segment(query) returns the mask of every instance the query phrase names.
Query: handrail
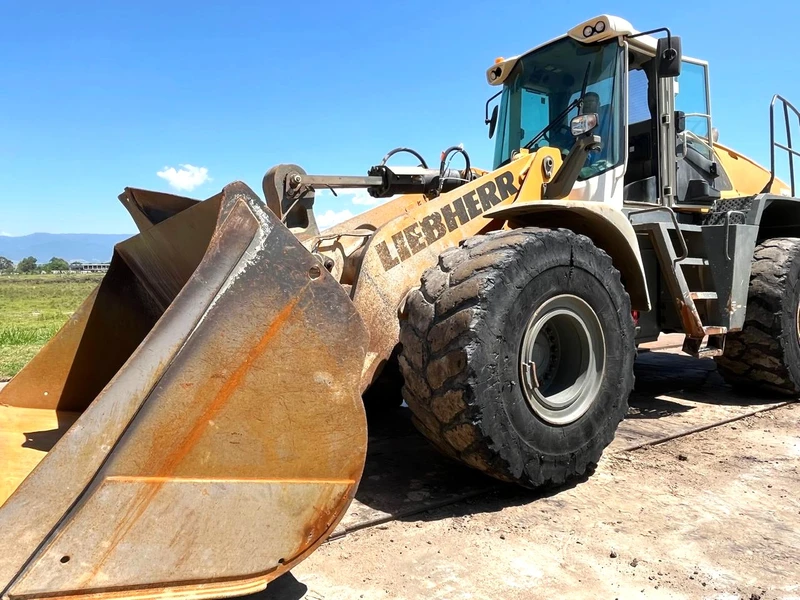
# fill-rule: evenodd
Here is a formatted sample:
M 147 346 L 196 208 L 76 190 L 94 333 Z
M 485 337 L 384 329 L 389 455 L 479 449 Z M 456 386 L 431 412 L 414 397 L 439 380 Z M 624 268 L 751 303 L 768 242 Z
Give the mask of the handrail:
M 667 211 L 675 228 L 676 233 L 681 249 L 681 255 L 676 257 L 673 262 L 676 263 L 681 261 L 687 258 L 689 253 L 687 245 L 682 231 L 681 230 L 674 211 L 670 207 L 663 206 L 648 208 L 629 212 L 627 216 L 632 225 L 636 225 L 631 218 L 634 215 L 648 213 L 652 212 Z
M 800 124 L 800 113 L 787 99 L 775 93 L 770 104 L 770 143 L 771 161 L 770 178 L 767 184 L 764 188 L 761 193 L 768 193 L 774 182 L 776 173 L 775 156 L 775 149 L 779 148 L 787 152 L 789 161 L 791 192 L 792 197 L 796 196 L 796 190 L 794 172 L 794 156 L 800 156 L 800 152 L 792 148 L 791 132 L 789 120 L 789 109 L 798 117 L 798 124 Z M 783 109 L 787 140 L 787 145 L 781 144 L 775 141 L 775 104 L 779 99 L 783 105 Z
M 731 259 L 729 251 L 729 235 L 731 223 L 730 222 L 730 218 L 732 214 L 737 214 L 742 216 L 743 220 L 746 219 L 746 215 L 743 211 L 735 210 L 730 210 L 725 213 L 725 219 L 724 223 L 725 227 L 725 249 L 726 261 L 730 262 Z
M 697 134 L 688 130 L 684 132 L 685 137 L 690 137 L 692 138 L 707 148 L 712 152 L 714 151 L 713 145 L 707 141 L 704 137 Z
M 714 150 L 711 114 L 705 113 L 685 113 L 684 117 L 688 119 L 692 117 L 700 117 L 705 120 L 708 131 L 707 137 L 698 134 L 686 128 L 683 132 L 684 139 L 688 139 L 690 137 L 702 144 L 706 148 L 708 149 L 709 154 L 708 159 L 713 160 L 715 150 Z

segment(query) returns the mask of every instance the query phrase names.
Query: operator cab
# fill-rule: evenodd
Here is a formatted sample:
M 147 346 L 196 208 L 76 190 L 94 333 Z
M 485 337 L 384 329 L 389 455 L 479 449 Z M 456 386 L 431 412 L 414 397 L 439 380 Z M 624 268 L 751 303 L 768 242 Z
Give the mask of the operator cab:
M 710 110 L 707 63 L 682 56 L 680 75 L 673 78 L 659 78 L 657 71 L 657 58 L 651 55 L 648 50 L 632 43 L 628 48 L 628 145 L 628 162 L 624 177 L 623 200 L 627 203 L 667 204 L 677 210 L 703 210 L 720 197 L 720 190 L 732 189 L 730 182 L 716 160 Z M 667 115 L 667 123 L 660 122 L 659 115 Z
M 601 137 L 600 148 L 590 152 L 568 197 L 572 199 L 601 201 L 616 205 L 647 203 L 687 209 L 707 207 L 720 197 L 719 189 L 730 189 L 730 183 L 715 158 L 708 88 L 708 64 L 680 56 L 680 39 L 673 35 L 658 40 L 646 34 L 636 32 L 626 20 L 604 15 L 574 27 L 569 33 L 519 56 L 498 60 L 486 73 L 491 85 L 502 85 L 499 108 L 490 120 L 495 139 L 494 169 L 510 161 L 520 149 L 534 150 L 546 146 L 558 148 L 565 160 L 576 141 L 569 124 L 577 115 L 595 113 L 598 125 L 590 132 Z
M 601 190 L 609 192 L 609 184 L 620 177 L 624 170 L 625 161 L 623 72 L 624 61 L 620 48 L 614 44 L 583 44 L 569 37 L 563 37 L 518 59 L 507 75 L 501 96 L 494 161 L 495 169 L 511 160 L 518 149 L 525 148 L 534 151 L 542 147 L 558 147 L 563 158 L 567 157 L 575 142 L 570 127 L 571 120 L 582 114 L 597 113 L 598 123 L 592 132 L 601 137 L 601 148 L 590 152 L 578 178 L 577 187 L 593 195 Z

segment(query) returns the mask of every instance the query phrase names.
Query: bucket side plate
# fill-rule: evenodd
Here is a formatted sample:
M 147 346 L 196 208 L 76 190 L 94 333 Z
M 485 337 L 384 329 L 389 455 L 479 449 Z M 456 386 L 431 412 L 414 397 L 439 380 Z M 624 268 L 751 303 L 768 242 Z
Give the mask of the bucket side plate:
M 11 580 L 4 593 L 7 598 L 52 598 L 90 595 L 94 598 L 222 597 L 258 591 L 317 547 L 337 524 L 352 499 L 361 476 L 366 450 L 366 423 L 360 399 L 359 380 L 368 341 L 367 330 L 343 289 L 243 184 L 233 184 L 224 190 L 217 229 L 201 264 L 130 359 L 0 511 L 0 523 L 18 527 L 35 515 L 26 509 L 53 510 L 45 493 L 63 483 L 75 498 L 62 514 Z M 67 467 L 77 454 L 94 473 L 84 487 Z M 104 447 L 96 442 L 108 428 L 116 430 Z M 13 536 L 3 536 L 0 551 L 11 550 Z M 236 248 L 237 261 L 222 260 L 227 249 Z M 136 250 L 125 261 L 136 272 Z M 169 218 L 146 233 L 171 223 Z

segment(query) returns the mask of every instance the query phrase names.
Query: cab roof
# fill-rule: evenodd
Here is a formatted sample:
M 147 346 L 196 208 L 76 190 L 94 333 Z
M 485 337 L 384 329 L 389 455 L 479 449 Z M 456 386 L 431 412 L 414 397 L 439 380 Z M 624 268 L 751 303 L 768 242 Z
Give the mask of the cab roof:
M 569 37 L 587 44 L 603 42 L 613 38 L 625 38 L 639 33 L 628 21 L 616 16 L 604 14 L 583 22 L 570 29 L 567 33 L 535 47 L 522 54 L 508 58 L 499 58 L 486 72 L 487 81 L 491 85 L 501 85 L 508 76 L 519 59 L 549 44 L 564 38 Z M 636 48 L 654 56 L 656 55 L 657 41 L 653 36 L 646 35 L 629 40 L 629 43 Z

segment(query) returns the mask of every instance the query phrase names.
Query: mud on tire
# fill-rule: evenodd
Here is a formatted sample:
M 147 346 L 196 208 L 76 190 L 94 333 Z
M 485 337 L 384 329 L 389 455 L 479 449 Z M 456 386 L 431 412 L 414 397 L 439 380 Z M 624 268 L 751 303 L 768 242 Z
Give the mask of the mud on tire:
M 630 300 L 609 257 L 586 237 L 569 231 L 526 228 L 473 237 L 441 254 L 437 265 L 424 273 L 420 288 L 410 292 L 401 326 L 399 363 L 405 380 L 404 395 L 419 430 L 441 451 L 497 478 L 532 488 L 560 484 L 593 469 L 626 413 L 628 396 L 633 386 L 634 332 Z M 520 352 L 531 315 L 551 303 L 574 297 L 591 308 L 601 338 L 594 354 L 603 353 L 602 372 L 595 371 L 585 410 L 570 422 L 558 424 L 531 400 L 531 379 L 520 365 Z M 559 356 L 559 364 L 580 364 L 567 358 L 575 354 L 575 346 L 567 344 L 564 355 L 550 353 L 548 357 Z M 538 375 L 546 380 L 552 369 Z M 559 365 L 551 381 L 558 380 Z M 559 334 L 559 341 L 572 336 Z
M 800 340 L 798 336 L 798 309 L 800 305 L 800 238 L 774 238 L 765 240 L 756 246 L 752 264 L 745 323 L 742 331 L 727 334 L 724 355 L 716 359 L 718 370 L 727 382 L 741 388 L 758 389 L 792 395 L 797 395 L 800 390 Z

